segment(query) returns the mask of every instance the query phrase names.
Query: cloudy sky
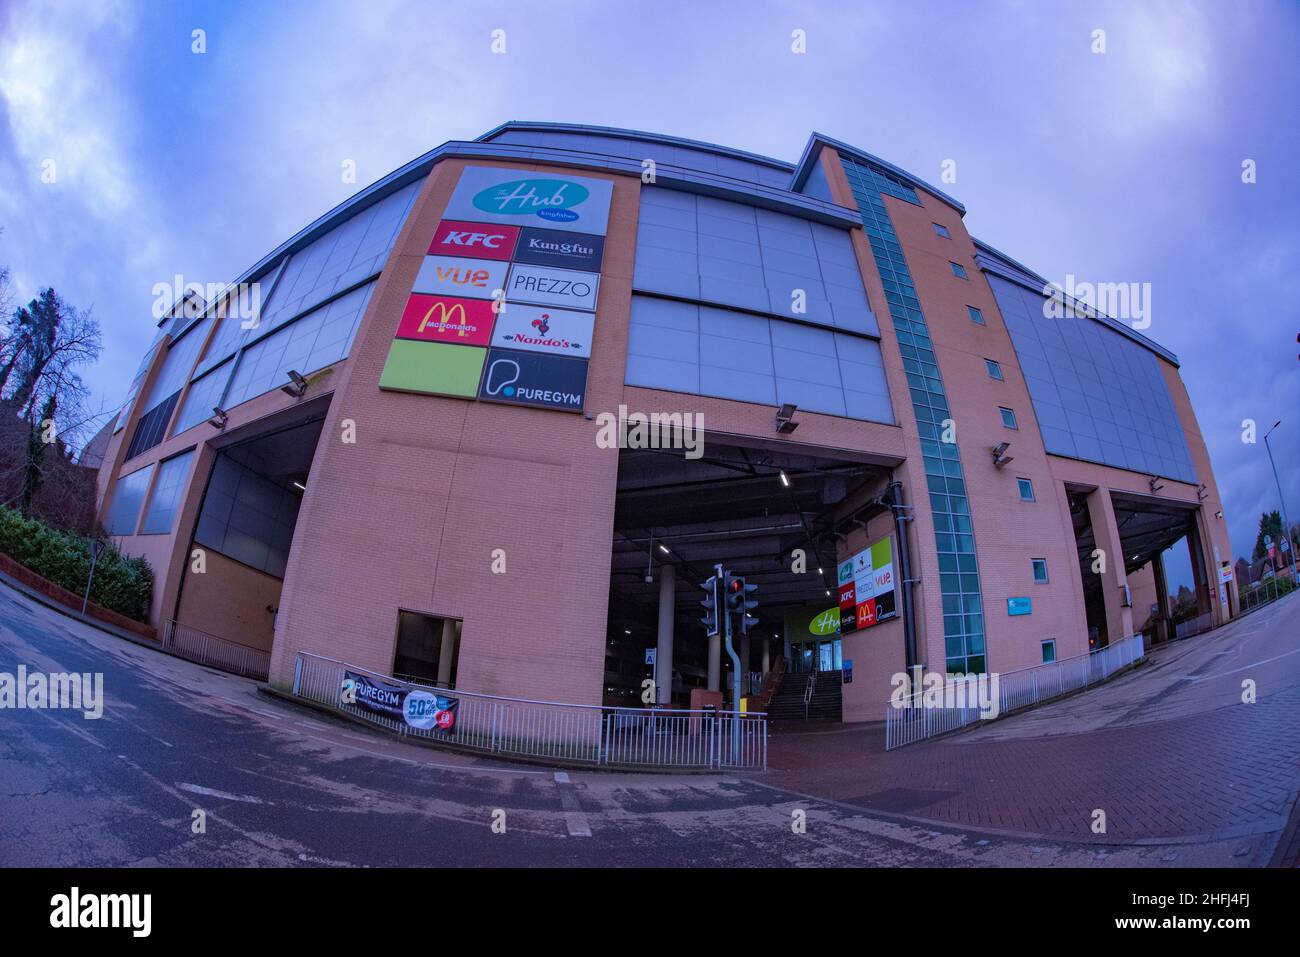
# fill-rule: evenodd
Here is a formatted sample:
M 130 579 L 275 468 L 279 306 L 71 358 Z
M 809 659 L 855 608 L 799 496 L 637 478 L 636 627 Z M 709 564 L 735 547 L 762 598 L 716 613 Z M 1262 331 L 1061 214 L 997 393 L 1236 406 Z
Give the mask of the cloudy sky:
M 1300 5 L 1293 2 L 867 2 L 523 2 L 359 0 L 259 3 L 0 0 L 0 265 L 9 265 L 23 301 L 50 284 L 78 306 L 92 307 L 104 330 L 104 360 L 85 377 L 105 409 L 116 407 L 154 330 L 153 289 L 178 274 L 203 284 L 228 282 L 293 233 L 362 186 L 447 139 L 469 139 L 508 119 L 553 120 L 627 127 L 698 138 L 795 161 L 812 129 L 843 139 L 937 183 L 945 161 L 955 161 L 956 181 L 943 187 L 967 206 L 970 231 L 1051 279 L 1151 283 L 1151 337 L 1177 353 L 1217 472 L 1237 554 L 1251 549 L 1260 511 L 1278 504 L 1263 445 L 1243 442 L 1243 419 L 1282 424 L 1271 439 L 1294 522 L 1300 521 L 1300 187 L 1300 131 L 1293 98 L 1300 87 Z M 795 29 L 806 31 L 806 54 L 790 51 Z M 1243 161 L 1254 160 L 1258 182 L 1242 183 Z M 505 30 L 505 54 L 491 52 L 495 30 Z M 342 182 L 346 161 L 356 163 L 357 184 Z M 1096 30 L 1105 30 L 1105 53 L 1094 53 Z M 200 29 L 206 52 L 193 52 Z

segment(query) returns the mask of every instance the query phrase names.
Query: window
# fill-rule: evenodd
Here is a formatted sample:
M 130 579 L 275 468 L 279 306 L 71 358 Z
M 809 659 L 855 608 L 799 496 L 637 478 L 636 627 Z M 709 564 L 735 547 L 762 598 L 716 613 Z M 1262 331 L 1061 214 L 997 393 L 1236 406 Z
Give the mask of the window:
M 1044 558 L 1033 558 L 1031 561 L 1033 573 L 1033 579 L 1035 583 L 1047 583 L 1049 580 L 1048 575 L 1047 560 Z
M 968 277 L 964 266 L 954 262 L 950 262 L 950 266 L 954 276 L 964 279 Z
M 140 534 L 167 534 L 171 532 L 193 455 L 192 450 L 169 459 L 161 463 L 157 480 L 151 493 Z
M 141 508 L 153 469 L 152 464 L 120 478 L 117 482 L 113 501 L 106 520 L 106 529 L 110 534 L 123 536 L 134 535 Z
M 985 358 L 985 361 L 988 374 L 990 378 L 1000 381 L 1004 381 L 1004 377 L 1000 365 L 997 361 Z
M 1030 502 L 1035 501 L 1035 496 L 1031 480 L 1024 478 L 1017 478 L 1019 494 L 1021 500 Z
M 967 305 L 967 307 L 970 318 L 972 322 L 982 325 L 986 324 L 981 310 L 975 307 Z
M 937 235 L 943 238 L 951 238 L 951 235 L 948 229 L 944 226 L 937 223 L 933 223 L 934 228 Z
M 1055 662 L 1056 658 L 1055 639 L 1048 639 L 1041 642 L 1042 656 L 1042 661 L 1045 663 Z
M 1018 429 L 1016 417 L 1013 410 L 1005 407 L 1000 407 L 999 410 L 1001 417 L 1002 423 L 1006 428 L 1013 429 Z

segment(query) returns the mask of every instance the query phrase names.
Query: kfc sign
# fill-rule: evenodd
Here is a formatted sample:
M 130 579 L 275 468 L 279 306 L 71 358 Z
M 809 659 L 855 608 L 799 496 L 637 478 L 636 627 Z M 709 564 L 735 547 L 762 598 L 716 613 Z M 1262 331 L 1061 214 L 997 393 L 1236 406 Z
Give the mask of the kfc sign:
M 507 261 L 511 259 L 519 233 L 520 227 L 476 222 L 444 221 L 438 227 L 428 251 L 428 255 L 445 255 Z

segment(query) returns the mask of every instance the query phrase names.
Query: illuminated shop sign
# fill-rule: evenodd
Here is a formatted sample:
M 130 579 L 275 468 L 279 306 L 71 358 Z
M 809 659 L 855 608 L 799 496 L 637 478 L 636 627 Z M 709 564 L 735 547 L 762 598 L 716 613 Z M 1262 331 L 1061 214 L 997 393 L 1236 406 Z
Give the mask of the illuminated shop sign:
M 591 341 L 595 317 L 589 313 L 511 303 L 497 317 L 491 344 L 496 347 L 586 358 L 591 355 Z
M 516 226 L 505 226 L 476 222 L 464 222 L 443 220 L 436 229 L 434 238 L 428 250 L 429 255 L 443 255 L 472 257 L 502 261 L 509 261 L 512 257 L 520 229 Z
M 496 348 L 489 351 L 478 397 L 485 400 L 579 412 L 583 410 L 587 373 L 587 360 Z
M 842 633 L 864 629 L 897 616 L 896 587 L 892 556 L 892 540 L 887 537 L 862 550 L 838 566 L 840 625 Z
M 504 288 L 508 267 L 507 263 L 484 259 L 460 258 L 445 256 L 426 256 L 413 287 L 415 293 L 456 296 L 483 299 L 492 299 Z
M 603 257 L 604 236 L 535 228 L 526 228 L 521 231 L 514 257 L 516 262 L 559 267 L 578 270 L 599 271 Z
M 589 310 L 595 310 L 599 278 L 597 273 L 583 272 L 515 263 L 511 268 L 506 289 L 506 301 L 531 303 Z
M 611 181 L 551 173 L 469 166 L 464 169 L 444 214 L 449 219 L 536 227 L 598 235 L 606 233 L 612 189 Z
M 436 342 L 447 342 L 465 345 L 485 345 L 489 343 L 494 319 L 493 305 L 491 301 L 415 294 L 409 298 L 397 331 L 397 338 Z

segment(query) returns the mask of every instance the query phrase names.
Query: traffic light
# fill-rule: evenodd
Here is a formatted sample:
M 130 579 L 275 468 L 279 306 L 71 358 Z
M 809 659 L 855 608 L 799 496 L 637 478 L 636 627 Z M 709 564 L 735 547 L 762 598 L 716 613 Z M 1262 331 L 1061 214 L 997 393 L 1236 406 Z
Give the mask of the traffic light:
M 749 616 L 749 612 L 757 607 L 758 602 L 749 598 L 750 594 L 757 591 L 758 585 L 747 584 L 743 577 L 735 576 L 728 576 L 726 582 L 726 604 L 728 613 L 736 613 L 738 617 L 740 634 L 747 634 L 752 627 L 758 624 L 758 619 Z
M 715 637 L 721 633 L 719 607 L 719 598 L 718 589 L 720 580 L 716 577 L 711 577 L 699 585 L 705 592 L 705 598 L 700 601 L 705 610 L 705 614 L 699 621 L 705 626 L 707 637 Z

